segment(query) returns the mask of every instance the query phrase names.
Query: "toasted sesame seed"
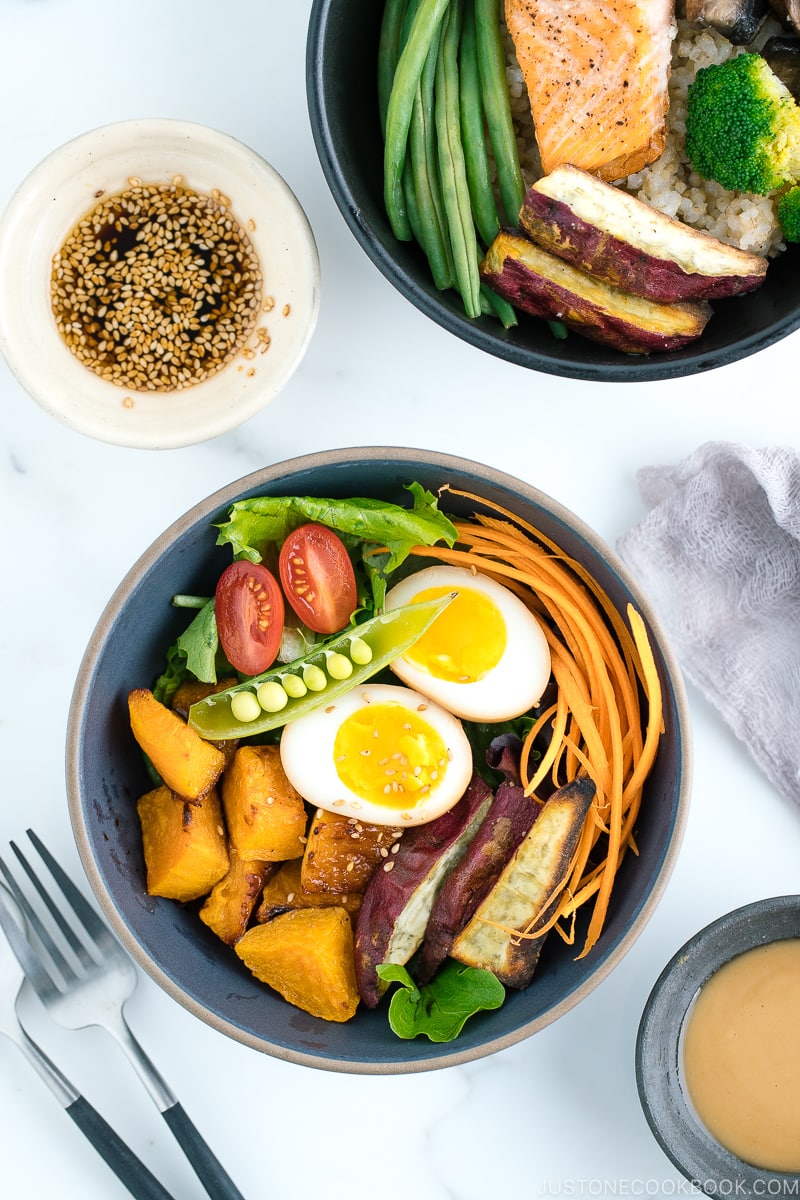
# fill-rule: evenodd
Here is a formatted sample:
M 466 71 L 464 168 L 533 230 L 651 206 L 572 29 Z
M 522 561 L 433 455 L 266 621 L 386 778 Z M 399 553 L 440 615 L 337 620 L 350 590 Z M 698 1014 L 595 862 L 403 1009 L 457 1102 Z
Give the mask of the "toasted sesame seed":
M 53 259 L 51 275 L 51 305 L 62 339 L 83 365 L 105 380 L 128 390 L 170 392 L 190 387 L 214 375 L 243 348 L 255 326 L 262 303 L 262 276 L 259 260 L 246 233 L 230 215 L 230 200 L 215 188 L 210 197 L 191 190 L 177 175 L 170 184 L 147 184 L 132 176 L 125 191 L 105 198 L 77 223 Z M 266 330 L 259 338 L 262 349 L 270 344 Z
M 391 871 L 394 866 L 394 862 L 390 860 L 383 864 L 383 870 L 387 872 Z

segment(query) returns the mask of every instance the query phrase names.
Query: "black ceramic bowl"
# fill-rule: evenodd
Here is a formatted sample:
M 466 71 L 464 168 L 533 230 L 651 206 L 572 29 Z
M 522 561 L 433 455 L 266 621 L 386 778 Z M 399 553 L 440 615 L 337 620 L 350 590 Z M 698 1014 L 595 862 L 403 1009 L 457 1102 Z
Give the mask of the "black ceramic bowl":
M 700 340 L 679 351 L 647 356 L 631 356 L 603 347 L 572 333 L 566 340 L 555 340 L 545 322 L 522 317 L 517 328 L 506 332 L 495 319 L 467 319 L 456 292 L 438 292 L 430 280 L 426 261 L 415 245 L 395 240 L 383 206 L 382 143 L 376 100 L 377 45 L 383 5 L 372 0 L 314 0 L 308 32 L 306 74 L 311 124 L 322 168 L 339 209 L 359 243 L 382 273 L 421 311 L 462 339 L 498 357 L 549 374 L 596 381 L 645 381 L 683 376 L 714 368 L 746 357 L 784 337 L 800 325 L 800 291 L 797 284 L 798 248 L 790 248 L 770 264 L 766 284 L 749 296 L 713 302 L 714 315 Z
M 334 1070 L 367 1073 L 417 1071 L 475 1059 L 516 1042 L 542 1028 L 580 1001 L 625 955 L 653 912 L 670 872 L 683 829 L 688 798 L 688 734 L 685 701 L 679 671 L 648 604 L 614 553 L 570 512 L 534 488 L 479 464 L 424 451 L 381 447 L 328 451 L 265 468 L 212 495 L 173 524 L 134 565 L 111 599 L 90 642 L 77 681 L 69 720 L 67 766 L 70 813 L 83 864 L 106 916 L 135 959 L 172 996 L 207 1023 L 246 1044 L 285 1059 Z M 149 685 L 162 669 L 164 651 L 186 624 L 170 603 L 174 593 L 210 594 L 231 553 L 216 547 L 213 526 L 236 498 L 255 495 L 372 496 L 401 503 L 409 501 L 404 485 L 415 480 L 434 492 L 445 483 L 499 502 L 536 525 L 591 571 L 622 611 L 632 600 L 649 626 L 665 697 L 665 732 L 643 800 L 636 835 L 639 854 L 627 856 L 616 881 L 606 927 L 593 952 L 576 963 L 574 948 L 549 938 L 533 983 L 527 990 L 511 993 L 501 1009 L 472 1019 L 456 1042 L 402 1041 L 390 1031 L 383 1008 L 358 1013 L 348 1024 L 330 1024 L 303 1014 L 253 979 L 231 950 L 218 941 L 190 908 L 147 896 L 135 800 L 150 787 L 140 753 L 129 731 L 126 700 L 129 689 Z M 459 516 L 475 511 L 467 502 L 454 497 L 443 507 Z
M 800 895 L 790 895 L 761 900 L 727 913 L 698 932 L 670 960 L 654 986 L 643 1013 L 636 1044 L 636 1068 L 637 1084 L 644 1114 L 658 1143 L 680 1172 L 695 1184 L 700 1194 L 719 1196 L 792 1196 L 800 1193 L 800 1173 L 770 1172 L 741 1160 L 716 1141 L 699 1121 L 684 1089 L 682 1077 L 682 1036 L 685 1020 L 699 991 L 719 968 L 750 949 L 788 938 L 800 938 Z

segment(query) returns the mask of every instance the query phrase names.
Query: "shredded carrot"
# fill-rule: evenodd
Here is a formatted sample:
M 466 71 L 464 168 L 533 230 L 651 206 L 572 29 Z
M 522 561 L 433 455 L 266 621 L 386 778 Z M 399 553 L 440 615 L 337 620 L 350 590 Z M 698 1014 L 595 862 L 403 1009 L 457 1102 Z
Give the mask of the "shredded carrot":
M 591 903 L 581 958 L 596 944 L 606 921 L 615 878 L 627 851 L 637 852 L 633 835 L 645 782 L 654 765 L 663 728 L 663 701 L 657 668 L 642 617 L 630 603 L 624 615 L 590 572 L 534 526 L 501 506 L 464 491 L 444 489 L 494 513 L 454 522 L 459 539 L 453 548 L 415 547 L 415 555 L 432 558 L 488 574 L 514 591 L 541 621 L 549 644 L 557 697 L 533 726 L 523 745 L 521 774 L 526 793 L 535 799 L 547 779 L 557 788 L 584 774 L 593 780 L 596 792 L 569 870 L 543 910 L 556 903 L 544 926 L 515 931 L 518 938 L 538 937 L 553 927 L 572 945 L 576 912 Z M 534 741 L 550 724 L 551 739 L 540 759 L 534 760 Z

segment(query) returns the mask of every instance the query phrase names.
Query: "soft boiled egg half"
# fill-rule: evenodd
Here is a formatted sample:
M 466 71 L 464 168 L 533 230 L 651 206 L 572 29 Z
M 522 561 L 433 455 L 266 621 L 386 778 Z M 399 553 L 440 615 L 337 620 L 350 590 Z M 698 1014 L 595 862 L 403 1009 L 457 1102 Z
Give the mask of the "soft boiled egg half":
M 453 713 L 468 720 L 493 722 L 511 719 L 524 713 L 538 702 L 551 676 L 550 650 L 538 620 L 514 593 L 488 576 L 462 568 L 444 565 L 421 569 L 390 589 L 386 598 L 386 609 L 434 598 L 454 591 L 458 594 L 411 648 L 391 664 L 392 670 L 409 686 L 428 696 Z
M 406 827 L 427 823 L 456 805 L 471 780 L 473 769 L 470 744 L 458 719 L 423 695 L 401 686 L 376 684 L 356 688 L 323 707 L 290 722 L 281 733 L 280 758 L 289 781 L 306 801 L 320 808 L 375 824 Z

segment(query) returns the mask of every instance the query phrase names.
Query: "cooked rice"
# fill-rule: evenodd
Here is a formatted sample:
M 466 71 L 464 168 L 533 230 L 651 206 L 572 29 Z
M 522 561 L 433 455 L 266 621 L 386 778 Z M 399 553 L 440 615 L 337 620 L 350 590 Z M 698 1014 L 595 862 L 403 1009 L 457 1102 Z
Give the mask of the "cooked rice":
M 683 154 L 688 88 L 699 68 L 724 61 L 742 50 L 713 30 L 696 31 L 685 20 L 679 20 L 673 51 L 666 147 L 659 160 L 622 182 L 622 186 L 657 209 L 713 236 L 749 252 L 773 256 L 785 248 L 776 214 L 776 201 L 771 198 L 727 191 L 715 182 L 703 179 L 692 170 Z M 523 174 L 528 185 L 541 177 L 542 170 L 535 138 L 526 87 L 510 39 L 507 35 L 507 76 Z M 762 31 L 762 37 L 775 29 L 768 25 Z

